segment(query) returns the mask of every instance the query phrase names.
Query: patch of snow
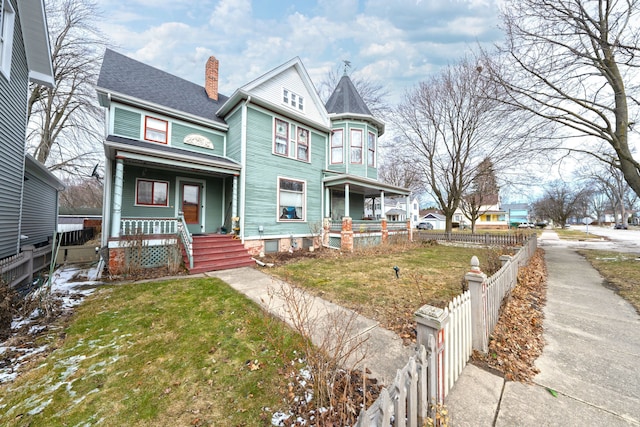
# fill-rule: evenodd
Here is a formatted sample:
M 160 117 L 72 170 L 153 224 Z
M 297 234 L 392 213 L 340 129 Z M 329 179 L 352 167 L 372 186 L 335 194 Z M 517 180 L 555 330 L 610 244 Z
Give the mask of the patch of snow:
M 41 403 L 39 406 L 33 409 L 28 412 L 28 415 L 35 415 L 43 411 L 52 401 L 52 399 L 50 399 L 46 401 Z

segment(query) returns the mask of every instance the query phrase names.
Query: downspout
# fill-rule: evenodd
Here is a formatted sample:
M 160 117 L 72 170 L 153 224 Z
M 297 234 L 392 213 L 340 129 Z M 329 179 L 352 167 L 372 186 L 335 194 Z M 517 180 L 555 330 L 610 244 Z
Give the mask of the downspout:
M 240 211 L 239 215 L 240 219 L 240 239 L 244 245 L 245 227 L 245 213 L 246 203 L 245 199 L 246 191 L 246 167 L 247 145 L 247 105 L 251 102 L 251 98 L 250 94 L 242 105 L 241 142 L 241 159 L 242 171 L 240 175 Z

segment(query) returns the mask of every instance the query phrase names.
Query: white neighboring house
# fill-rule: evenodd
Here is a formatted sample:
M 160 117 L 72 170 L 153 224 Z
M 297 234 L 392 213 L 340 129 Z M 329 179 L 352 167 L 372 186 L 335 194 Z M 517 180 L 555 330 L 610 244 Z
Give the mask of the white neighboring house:
M 444 215 L 438 213 L 430 212 L 420 218 L 416 223 L 422 223 L 422 222 L 431 224 L 433 226 L 433 230 L 444 230 L 446 227 L 446 219 Z
M 385 216 L 388 221 L 406 221 L 408 215 L 411 222 L 411 227 L 415 227 L 419 220 L 419 202 L 417 197 L 415 197 L 410 200 L 409 212 L 407 209 L 406 198 L 385 198 L 384 203 Z M 381 219 L 381 206 L 380 199 L 376 199 L 372 210 L 372 206 L 371 200 L 367 200 L 365 208 L 365 216 L 376 220 Z

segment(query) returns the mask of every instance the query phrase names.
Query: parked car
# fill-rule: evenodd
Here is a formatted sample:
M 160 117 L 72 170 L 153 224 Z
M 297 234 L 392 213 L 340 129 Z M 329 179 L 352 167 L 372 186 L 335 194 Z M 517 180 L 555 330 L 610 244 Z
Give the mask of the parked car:
M 614 229 L 625 229 L 625 230 L 629 228 L 625 225 L 621 223 L 617 223 L 619 224 L 615 224 Z
M 535 228 L 535 225 L 532 223 L 522 223 L 518 225 L 518 228 Z
M 416 227 L 417 229 L 432 230 L 434 225 L 428 222 L 421 222 L 416 225 Z

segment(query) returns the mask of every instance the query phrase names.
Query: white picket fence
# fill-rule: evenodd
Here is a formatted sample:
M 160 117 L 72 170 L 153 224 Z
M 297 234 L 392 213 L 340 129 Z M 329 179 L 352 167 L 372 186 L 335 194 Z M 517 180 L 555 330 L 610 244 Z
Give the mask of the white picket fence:
M 395 380 L 389 389 L 383 388 L 377 400 L 367 409 L 363 409 L 355 425 L 357 427 L 385 427 L 393 425 L 397 427 L 414 427 L 423 426 L 426 420 L 431 414 L 430 404 L 434 401 L 436 393 L 436 383 L 431 380 L 434 376 L 429 373 L 436 373 L 436 362 L 434 349 L 435 343 L 431 338 L 428 344 L 428 349 L 420 345 L 415 356 L 411 357 L 407 365 L 402 369 L 398 370 Z
M 395 380 L 389 389 L 383 389 L 378 399 L 366 410 L 362 410 L 355 427 L 422 426 L 429 415 L 433 419 L 433 411 L 430 405 L 443 402 L 444 398 L 455 384 L 471 356 L 474 348 L 474 335 L 479 334 L 487 338 L 497 323 L 501 301 L 517 283 L 518 268 L 526 264 L 537 248 L 537 240 L 534 234 L 513 257 L 503 257 L 503 267 L 489 279 L 478 269 L 475 273 L 473 264 L 478 259 L 472 260 L 472 272 L 466 275 L 470 287 L 474 286 L 482 290 L 474 294 L 480 296 L 477 301 L 473 299 L 471 289 L 456 297 L 443 309 L 424 305 L 416 314 L 418 333 L 418 352 L 403 369 L 399 370 Z M 483 320 L 477 324 L 473 322 L 477 317 Z M 474 276 L 475 281 L 469 281 L 469 275 Z M 428 350 L 424 348 L 425 340 Z
M 472 341 L 471 300 L 469 291 L 467 291 L 453 299 L 445 310 L 448 312 L 448 321 L 445 326 L 444 330 L 445 340 L 447 348 L 444 354 L 444 395 L 446 396 L 455 383 L 462 372 L 473 352 Z

